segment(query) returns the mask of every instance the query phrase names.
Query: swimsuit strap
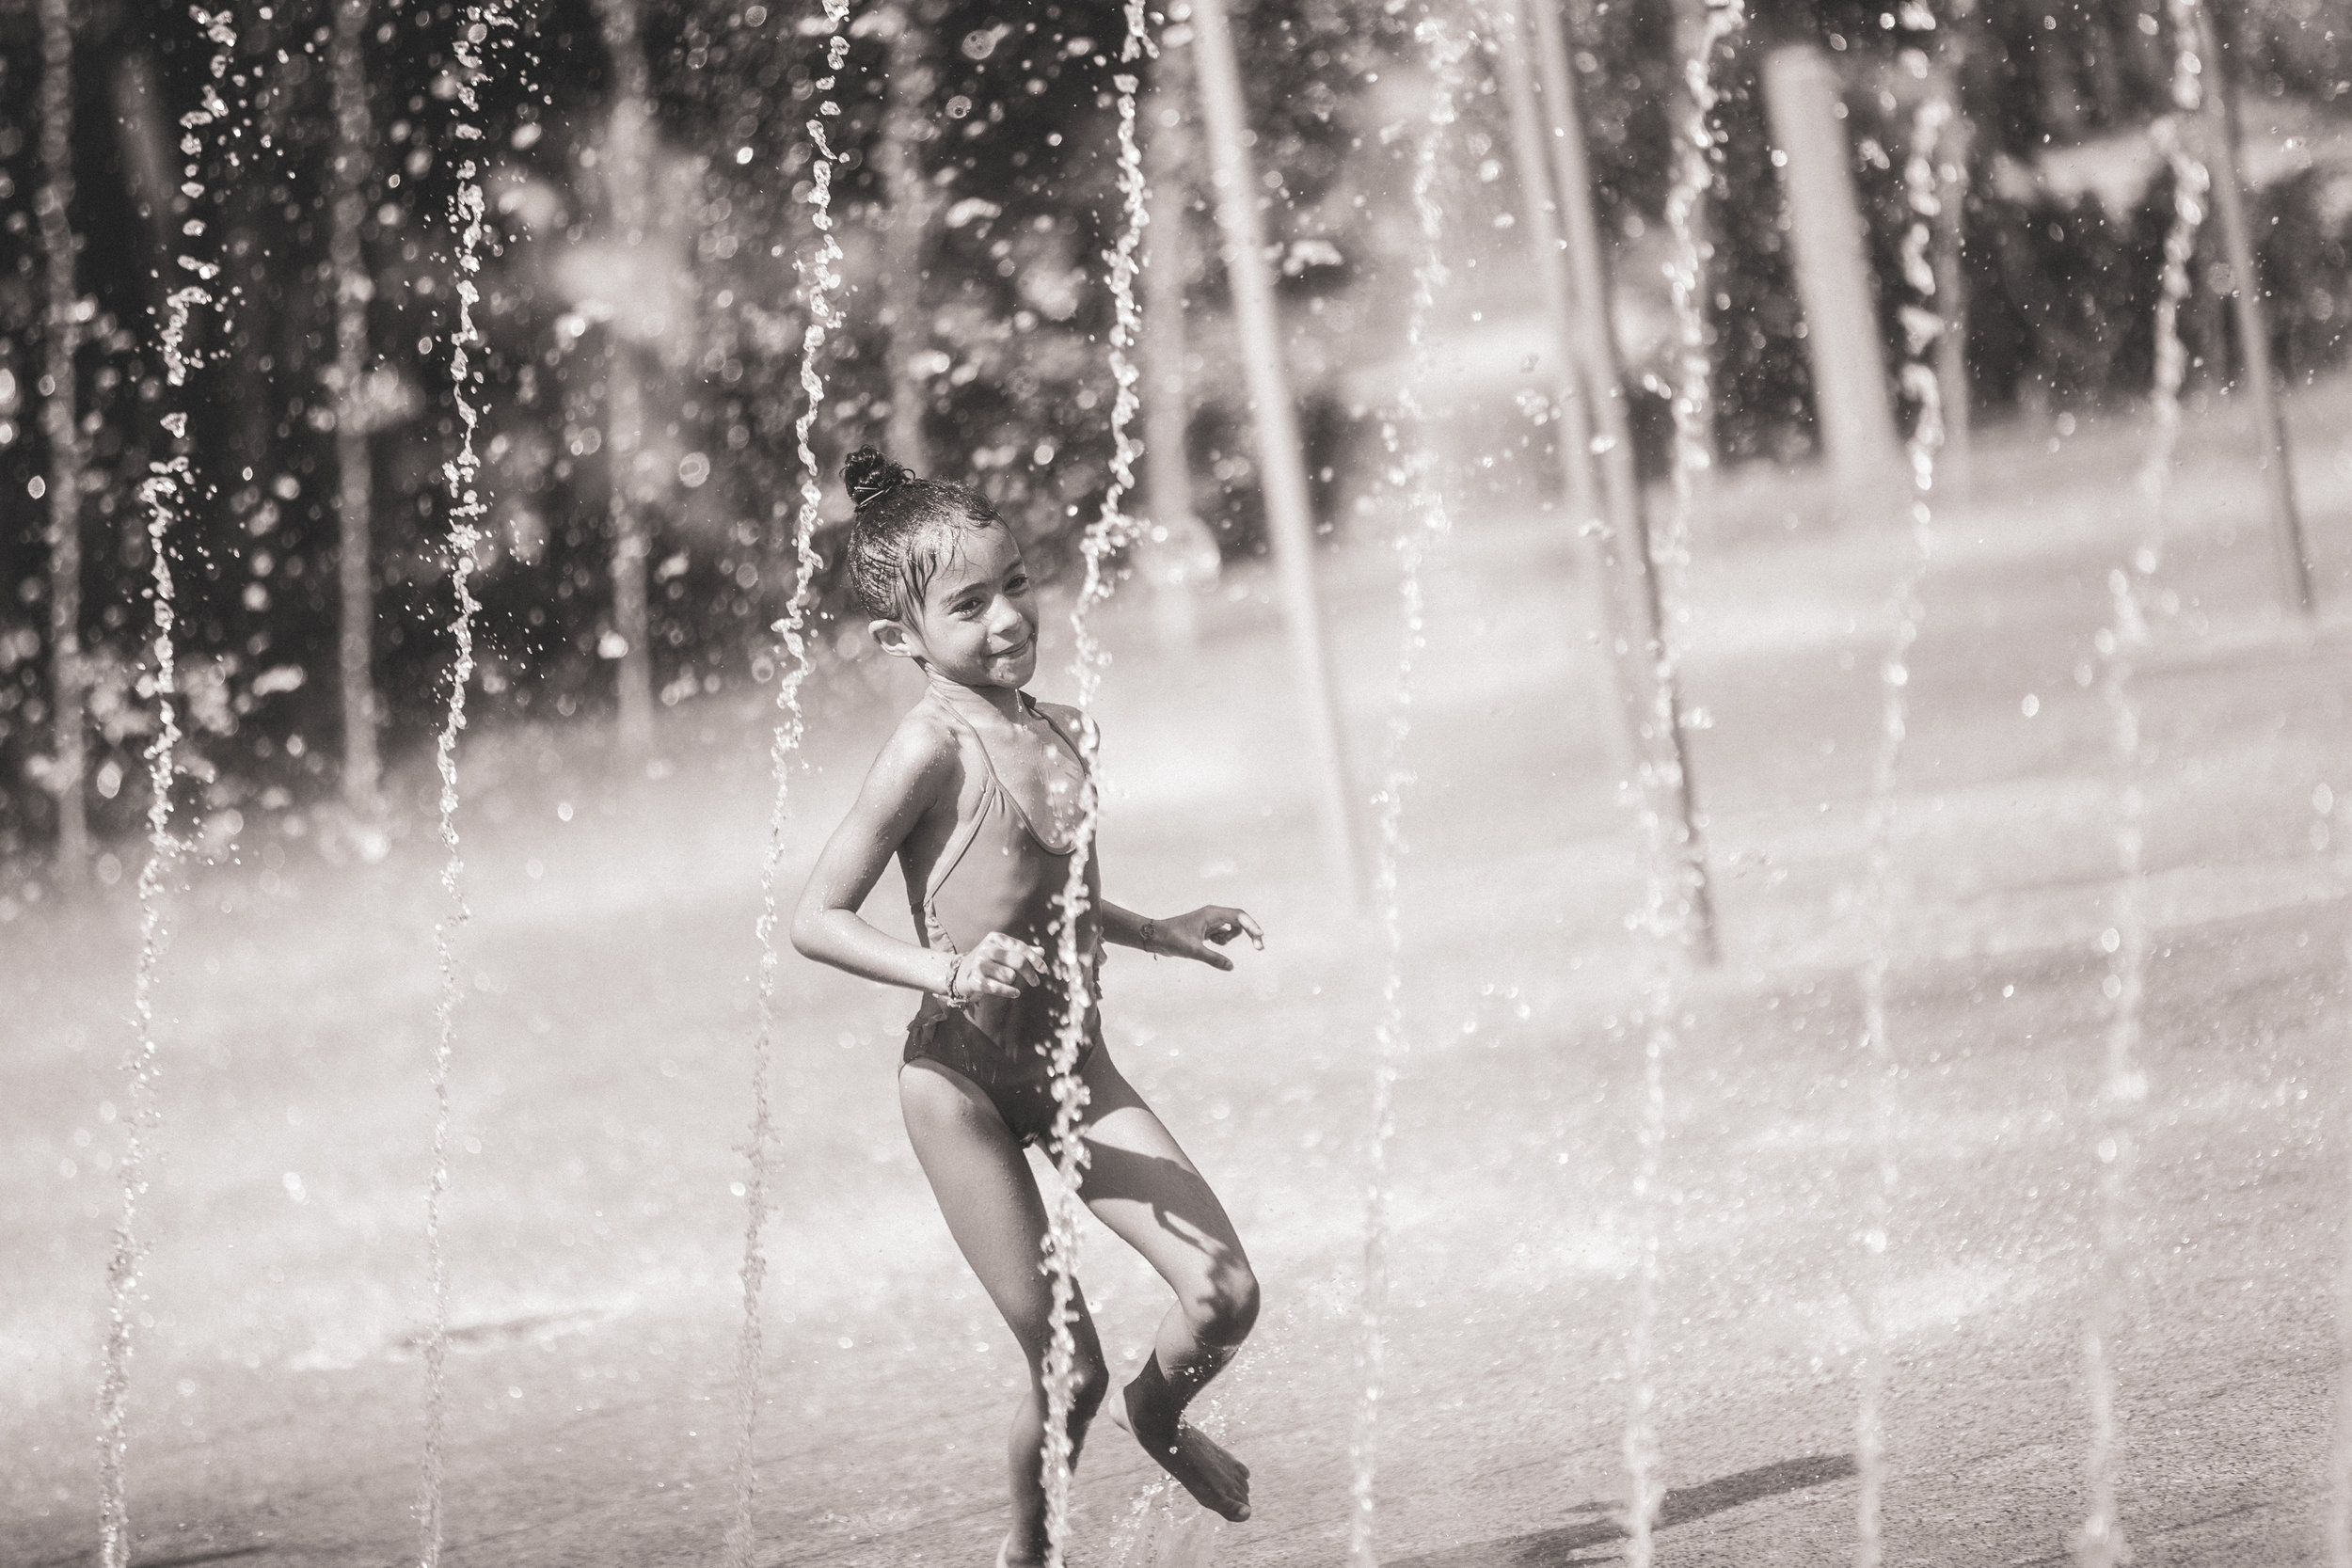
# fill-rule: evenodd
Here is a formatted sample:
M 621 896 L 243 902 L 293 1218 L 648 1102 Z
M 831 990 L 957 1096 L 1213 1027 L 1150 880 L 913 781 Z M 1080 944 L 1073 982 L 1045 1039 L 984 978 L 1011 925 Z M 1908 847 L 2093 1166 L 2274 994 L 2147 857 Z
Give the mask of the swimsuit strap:
M 970 720 L 943 700 L 937 705 L 971 736 L 980 751 L 987 772 L 986 786 L 1004 800 L 1008 807 L 1039 847 L 1052 856 L 1067 856 L 1075 850 L 1075 837 L 1058 844 L 1038 831 L 1035 823 L 1019 797 L 1003 784 L 984 738 Z M 1082 779 L 1086 776 L 1085 754 L 1058 722 L 1025 692 L 1017 694 L 1026 712 L 1043 721 L 1080 765 Z
M 966 732 L 979 748 L 984 766 L 980 801 L 971 817 L 960 824 L 935 863 L 927 880 L 923 907 L 927 933 L 934 949 L 959 955 L 959 949 L 936 912 L 937 895 L 977 838 L 993 800 L 1002 800 L 1017 811 L 1019 802 L 1013 801 L 997 778 L 984 742 L 967 719 L 941 701 L 935 705 Z
M 1021 692 L 1020 699 L 1028 712 L 1047 724 L 1079 766 L 1082 788 L 1090 776 L 1084 751 L 1056 719 L 1025 692 Z M 1055 855 L 1067 855 L 1074 851 L 1076 845 L 1075 833 L 1058 847 L 1038 832 L 1020 800 L 1008 790 L 1006 794 L 1041 847 Z

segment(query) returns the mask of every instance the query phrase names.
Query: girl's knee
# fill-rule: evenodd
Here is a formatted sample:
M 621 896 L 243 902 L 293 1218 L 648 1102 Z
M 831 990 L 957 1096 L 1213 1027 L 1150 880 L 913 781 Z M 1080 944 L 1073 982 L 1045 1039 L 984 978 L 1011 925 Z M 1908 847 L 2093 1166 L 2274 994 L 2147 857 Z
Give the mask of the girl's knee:
M 1250 1334 L 1260 1311 L 1260 1289 L 1253 1272 L 1245 1264 L 1216 1270 L 1206 1283 L 1206 1288 L 1184 1303 L 1185 1317 L 1197 1337 L 1205 1344 L 1219 1346 L 1238 1345 Z
M 1071 1370 L 1071 1400 L 1073 1412 L 1081 1422 L 1091 1417 L 1105 1397 L 1110 1386 L 1109 1370 L 1099 1347 L 1091 1342 L 1082 1342 L 1075 1346 Z M 1041 1352 L 1031 1359 L 1031 1370 L 1037 1387 L 1041 1393 L 1047 1382 L 1047 1356 Z

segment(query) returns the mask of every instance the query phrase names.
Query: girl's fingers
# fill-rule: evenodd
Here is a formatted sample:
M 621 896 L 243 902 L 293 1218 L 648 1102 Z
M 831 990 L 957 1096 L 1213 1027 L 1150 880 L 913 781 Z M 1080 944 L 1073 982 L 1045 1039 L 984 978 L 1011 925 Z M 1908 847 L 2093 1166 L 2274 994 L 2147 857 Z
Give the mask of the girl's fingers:
M 1208 940 L 1222 944 L 1239 935 L 1247 934 L 1257 948 L 1263 948 L 1263 931 L 1245 911 L 1214 906 L 1207 912 L 1209 917 L 1204 930 Z

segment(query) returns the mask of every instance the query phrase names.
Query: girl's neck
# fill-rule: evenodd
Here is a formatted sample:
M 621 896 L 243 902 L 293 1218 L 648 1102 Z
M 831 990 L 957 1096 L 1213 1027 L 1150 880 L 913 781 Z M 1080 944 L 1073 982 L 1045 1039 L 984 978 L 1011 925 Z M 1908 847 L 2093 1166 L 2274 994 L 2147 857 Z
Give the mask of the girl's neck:
M 969 715 L 984 707 L 1008 721 L 1017 721 L 1025 716 L 1025 699 L 1018 689 L 996 686 L 976 687 L 963 685 L 927 667 L 926 675 L 930 691 L 952 707 Z

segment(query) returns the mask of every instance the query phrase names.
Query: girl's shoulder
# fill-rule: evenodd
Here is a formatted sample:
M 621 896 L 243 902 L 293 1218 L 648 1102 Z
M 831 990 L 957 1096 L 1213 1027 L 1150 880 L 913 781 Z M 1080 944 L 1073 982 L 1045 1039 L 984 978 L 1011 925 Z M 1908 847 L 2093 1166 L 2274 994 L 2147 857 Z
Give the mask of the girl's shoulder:
M 907 796 L 931 794 L 957 782 L 961 772 L 961 736 L 958 726 L 927 699 L 918 702 L 903 715 L 878 754 L 868 775 L 867 786 Z

